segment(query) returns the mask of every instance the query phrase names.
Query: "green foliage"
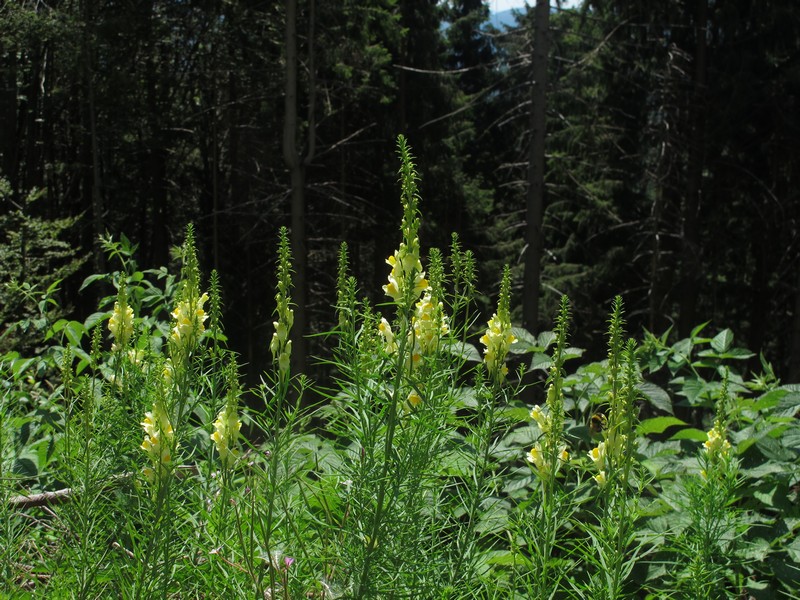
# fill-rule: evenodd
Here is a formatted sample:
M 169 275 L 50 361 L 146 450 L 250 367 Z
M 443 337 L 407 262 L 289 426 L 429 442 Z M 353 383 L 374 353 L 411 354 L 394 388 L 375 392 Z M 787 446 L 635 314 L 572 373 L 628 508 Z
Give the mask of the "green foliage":
M 798 457 L 800 385 L 779 383 L 766 360 L 759 375 L 746 373 L 747 356 L 728 328 L 706 336 L 707 323 L 682 340 L 646 332 L 640 344 L 626 339 L 621 297 L 611 305 L 607 359 L 590 363 L 571 345 L 571 308 L 563 296 L 553 331 L 533 333 L 511 326 L 512 287 L 509 269 L 504 270 L 497 310 L 478 337 L 474 257 L 453 238 L 448 259 L 431 249 L 425 277 L 413 175 L 400 180 L 406 216 L 385 293 L 390 302 L 376 306 L 362 297 L 349 267 L 347 246 L 339 247 L 337 326 L 323 337 L 330 348 L 331 380 L 315 384 L 280 358 L 290 352 L 292 269 L 286 230 L 280 233 L 276 274 L 275 363 L 249 388 L 242 384 L 239 363 L 222 336 L 219 280 L 212 274 L 207 301 L 191 229 L 181 250 L 182 275 L 138 269 L 133 243 L 103 239 L 108 258 L 119 270 L 86 278 L 86 287 L 103 281 L 116 289 L 84 323 L 62 319 L 49 325 L 41 353 L 6 352 L 0 361 L 0 582 L 13 595 L 111 597 L 548 598 L 679 598 L 792 597 L 798 585 Z M 529 369 L 543 375 L 542 405 L 525 406 L 521 376 Z M 401 154 L 403 174 L 416 173 L 408 147 Z M 523 362 L 519 372 L 506 372 L 506 361 Z
M 54 321 L 68 311 L 69 307 L 61 307 L 58 301 L 58 292 L 62 281 L 79 270 L 87 258 L 65 238 L 75 227 L 78 217 L 47 219 L 34 215 L 38 204 L 42 204 L 43 190 L 32 190 L 19 205 L 15 203 L 7 180 L 0 178 L 0 204 L 11 209 L 0 213 L 0 229 L 3 233 L 0 243 L 0 324 L 0 351 L 7 351 L 12 348 L 28 351 L 33 348 L 20 346 L 27 340 L 35 339 L 37 335 L 48 330 Z

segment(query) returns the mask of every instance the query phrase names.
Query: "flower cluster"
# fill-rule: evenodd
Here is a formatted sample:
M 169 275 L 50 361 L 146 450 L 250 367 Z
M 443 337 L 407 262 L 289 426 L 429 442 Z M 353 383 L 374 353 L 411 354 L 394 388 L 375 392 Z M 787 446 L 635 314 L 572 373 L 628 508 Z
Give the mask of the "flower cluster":
M 270 345 L 273 361 L 277 363 L 281 380 L 288 379 L 292 346 L 292 342 L 289 338 L 294 321 L 294 311 L 290 308 L 291 302 L 290 292 L 291 284 L 291 252 L 287 227 L 282 227 L 279 231 L 279 240 L 277 278 L 276 310 L 277 320 L 273 322 L 274 332 Z
M 595 480 L 600 487 L 604 486 L 607 480 L 606 473 L 606 446 L 605 442 L 600 442 L 596 447 L 591 449 L 588 453 L 589 458 L 598 472 L 594 477 Z
M 551 417 L 542 410 L 541 406 L 537 405 L 530 411 L 530 416 L 537 424 L 542 433 L 545 434 L 549 433 L 551 426 Z
M 407 244 L 403 241 L 393 255 L 388 257 L 386 261 L 392 268 L 388 278 L 388 283 L 383 286 L 383 291 L 396 302 L 402 302 L 407 300 L 406 294 L 409 288 L 412 302 L 418 298 L 429 286 L 420 260 L 419 247 L 419 239 L 415 237 Z
M 217 417 L 214 423 L 214 432 L 211 437 L 215 444 L 223 467 L 228 468 L 232 466 L 238 456 L 239 452 L 237 446 L 238 437 L 242 424 L 239 418 L 235 402 L 229 401 Z
M 569 453 L 566 445 L 561 442 L 561 436 L 560 427 L 556 424 L 554 428 L 554 420 L 550 410 L 543 410 L 541 406 L 535 405 L 530 413 L 530 417 L 535 421 L 540 432 L 539 439 L 533 446 L 526 456 L 527 461 L 532 464 L 538 475 L 543 478 L 550 476 L 551 466 L 555 465 L 556 474 L 563 463 L 569 462 Z M 553 385 L 548 392 L 548 398 L 553 395 Z M 556 459 L 552 458 L 555 453 Z
M 731 448 L 731 444 L 726 440 L 725 433 L 718 424 L 707 433 L 707 440 L 703 444 L 706 453 L 710 456 L 718 456 L 723 458 L 727 455 Z
M 292 309 L 288 307 L 288 302 L 283 302 L 279 301 L 278 312 L 278 320 L 273 322 L 273 326 L 275 330 L 270 345 L 270 349 L 274 360 L 278 363 L 279 371 L 282 377 L 289 371 L 292 348 L 292 342 L 289 338 L 289 334 L 291 330 L 294 320 L 294 314 Z
M 134 328 L 133 324 L 134 316 L 133 308 L 126 304 L 123 296 L 114 305 L 113 313 L 108 322 L 108 328 L 115 341 L 112 346 L 112 351 L 116 351 L 127 345 L 133 334 Z
M 398 349 L 394 334 L 390 324 L 383 316 L 378 326 L 378 331 L 384 343 L 384 349 L 387 354 L 393 354 Z
M 146 413 L 142 425 L 145 435 L 141 448 L 147 455 L 152 466 L 145 468 L 144 473 L 151 482 L 163 479 L 169 472 L 172 462 L 172 453 L 175 448 L 175 438 L 173 428 L 162 400 L 155 400 L 152 410 Z
M 436 302 L 432 296 L 430 288 L 425 291 L 424 296 L 417 302 L 415 312 L 412 321 L 415 341 L 419 348 L 421 354 L 429 354 L 437 350 L 440 338 L 449 332 L 449 323 L 444 311 L 442 302 Z
M 499 381 L 503 380 L 507 373 L 508 369 L 504 362 L 510 347 L 516 340 L 515 336 L 511 332 L 511 326 L 510 321 L 495 313 L 488 323 L 487 331 L 480 339 L 481 343 L 485 346 L 484 355 L 484 360 L 490 375 Z
M 550 474 L 551 463 L 547 460 L 545 451 L 540 443 L 536 442 L 526 456 L 527 461 L 532 464 L 537 474 L 543 478 L 547 478 Z M 558 460 L 555 465 L 556 473 L 561 465 L 569 460 L 569 452 L 564 444 L 558 449 L 557 456 Z
M 707 480 L 709 476 L 709 472 L 716 473 L 724 472 L 725 466 L 731 464 L 729 460 L 732 446 L 726 438 L 726 434 L 725 427 L 720 418 L 717 418 L 713 428 L 707 432 L 707 439 L 703 444 L 705 456 L 705 468 L 701 470 L 701 475 Z
M 488 322 L 487 330 L 480 340 L 484 347 L 484 360 L 490 375 L 497 383 L 502 382 L 508 371 L 505 360 L 511 346 L 517 339 L 511 332 L 510 313 L 509 307 L 510 303 L 510 290 L 511 280 L 510 269 L 507 264 L 503 270 L 497 311 Z
M 194 349 L 205 330 L 204 324 L 208 317 L 203 307 L 204 303 L 208 300 L 208 295 L 204 293 L 199 298 L 194 294 L 190 293 L 187 297 L 179 301 L 172 313 L 174 323 L 170 337 L 175 349 L 179 352 L 183 351 L 188 354 Z

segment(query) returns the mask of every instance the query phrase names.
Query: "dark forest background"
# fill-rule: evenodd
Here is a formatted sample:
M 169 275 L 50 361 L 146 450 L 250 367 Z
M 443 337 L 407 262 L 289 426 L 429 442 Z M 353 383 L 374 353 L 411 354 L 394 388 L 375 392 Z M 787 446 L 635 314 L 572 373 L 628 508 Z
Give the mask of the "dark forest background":
M 6 0 L 0 10 L 0 316 L 4 327 L 33 310 L 13 281 L 34 283 L 42 290 L 61 278 L 59 301 L 79 320 L 93 311 L 104 291 L 98 284 L 78 292 L 85 276 L 108 269 L 99 236 L 124 234 L 139 245 L 137 260 L 143 269 L 168 264 L 190 221 L 197 229 L 203 270 L 221 273 L 229 342 L 256 374 L 266 365 L 274 304 L 276 231 L 283 225 L 292 227 L 300 322 L 308 335 L 332 326 L 338 244 L 348 241 L 353 272 L 372 301 L 381 302 L 387 257 L 399 242 L 400 209 L 395 138 L 403 132 L 414 149 L 421 178 L 422 246 L 448 248 L 453 231 L 478 258 L 482 291 L 496 290 L 503 262 L 513 266 L 515 320 L 534 330 L 549 329 L 562 292 L 571 297 L 574 319 L 572 343 L 600 357 L 610 301 L 616 293 L 624 295 L 630 332 L 672 330 L 682 337 L 703 321 L 734 330 L 739 344 L 764 353 L 782 379 L 800 380 L 800 105 L 800 5 L 794 0 L 587 0 L 579 9 L 526 10 L 514 28 L 492 29 L 487 5 L 478 0 L 288 0 L 284 2 L 232 0 Z M 25 343 L 18 333 L 4 336 L 4 345 Z M 309 353 L 325 352 L 312 338 Z

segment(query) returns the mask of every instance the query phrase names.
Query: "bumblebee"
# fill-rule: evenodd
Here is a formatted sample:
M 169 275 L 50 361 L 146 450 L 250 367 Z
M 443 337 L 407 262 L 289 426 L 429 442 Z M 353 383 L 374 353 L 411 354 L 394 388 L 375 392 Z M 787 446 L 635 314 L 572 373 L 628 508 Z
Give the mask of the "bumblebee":
M 588 426 L 589 430 L 592 435 L 599 435 L 602 431 L 606 429 L 608 424 L 606 415 L 600 412 L 597 412 L 591 416 Z

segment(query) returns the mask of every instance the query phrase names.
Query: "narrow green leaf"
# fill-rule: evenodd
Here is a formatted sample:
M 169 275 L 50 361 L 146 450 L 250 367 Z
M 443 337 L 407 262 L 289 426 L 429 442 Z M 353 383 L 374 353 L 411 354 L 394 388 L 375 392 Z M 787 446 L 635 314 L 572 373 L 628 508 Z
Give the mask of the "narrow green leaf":
M 94 282 L 99 280 L 103 280 L 107 278 L 107 274 L 94 274 L 85 278 L 81 286 L 80 285 L 79 291 L 82 291 L 88 286 Z

